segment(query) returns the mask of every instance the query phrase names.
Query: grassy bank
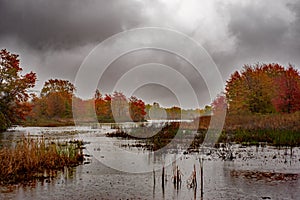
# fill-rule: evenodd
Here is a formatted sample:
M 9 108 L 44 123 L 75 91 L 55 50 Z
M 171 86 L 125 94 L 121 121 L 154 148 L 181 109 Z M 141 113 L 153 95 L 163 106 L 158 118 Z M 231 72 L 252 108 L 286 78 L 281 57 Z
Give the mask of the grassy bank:
M 64 167 L 68 167 L 75 166 L 82 163 L 83 159 L 83 155 L 81 149 L 82 142 L 81 141 L 58 143 L 53 142 L 42 139 L 30 139 L 23 137 L 16 145 L 15 147 L 4 147 L 0 149 L 0 184 L 9 184 L 14 183 L 25 182 L 33 179 L 38 178 L 42 175 L 45 170 L 56 170 L 61 169 Z
M 75 124 L 73 119 L 46 119 L 42 118 L 37 120 L 36 119 L 32 119 L 21 122 L 20 125 L 25 126 L 43 127 L 51 127 L 68 126 L 74 126 Z
M 291 147 L 300 146 L 300 113 L 295 113 L 291 114 L 280 114 L 258 115 L 230 115 L 226 116 L 225 123 L 221 134 L 218 139 L 218 143 L 225 143 L 234 142 L 243 144 L 254 145 L 261 143 L 266 143 L 275 146 L 287 146 Z M 184 142 L 191 137 L 187 135 L 190 131 L 185 131 L 184 134 L 180 131 L 178 133 L 179 126 L 185 130 L 195 130 L 198 129 L 198 133 L 189 147 L 196 150 L 203 142 L 206 136 L 207 130 L 210 124 L 211 118 L 210 116 L 203 116 L 191 123 L 170 123 L 158 131 L 149 129 L 149 134 L 146 130 L 140 131 L 138 128 L 130 131 L 130 134 L 125 130 L 120 129 L 114 133 L 106 134 L 110 137 L 120 137 L 130 139 L 139 139 L 146 138 L 146 143 L 145 147 L 149 149 L 156 150 L 166 146 L 178 134 L 185 135 L 184 136 L 181 141 L 179 136 L 177 143 Z M 151 135 L 151 138 L 146 136 Z
M 67 119 L 65 118 L 56 118 L 58 119 L 53 118 L 49 119 L 45 118 L 41 118 L 39 119 L 28 119 L 19 123 L 19 125 L 25 126 L 38 127 L 50 127 L 69 126 L 74 126 L 75 124 L 74 119 L 72 118 Z M 100 119 L 96 122 L 101 123 L 116 123 L 114 119 Z M 77 121 L 77 123 L 84 123 L 82 124 L 89 123 L 95 123 L 94 119 L 90 118 L 92 119 L 86 119 Z M 118 123 L 126 122 L 130 122 L 125 120 L 123 121 L 118 121 Z M 143 120 L 142 122 L 144 122 Z M 0 130 L 1 132 L 1 128 Z
M 260 142 L 266 142 L 271 145 L 278 146 L 289 146 L 291 147 L 300 146 L 300 131 L 288 130 L 264 129 L 266 130 L 237 130 L 233 133 L 230 133 L 226 132 L 226 133 L 229 137 L 229 141 L 234 141 L 240 143 L 256 144 Z
M 258 130 L 240 129 L 235 130 L 231 130 L 229 131 L 223 130 L 218 140 L 218 143 L 237 143 L 245 145 L 257 145 L 260 143 L 266 143 L 273 146 L 279 146 L 277 147 L 284 146 L 293 147 L 300 146 L 300 132 L 291 130 L 276 130 L 272 129 Z M 207 130 L 203 130 L 198 130 L 198 134 L 195 138 L 191 145 L 191 148 L 197 149 L 203 142 L 206 135 Z
M 219 138 L 219 142 L 225 143 L 228 142 L 232 142 L 252 144 L 257 144 L 260 142 L 266 142 L 270 145 L 279 146 L 300 146 L 300 113 L 286 114 L 279 114 L 257 115 L 227 115 L 225 121 L 224 127 L 222 133 Z M 200 117 L 198 133 L 200 134 L 196 138 L 197 145 L 202 143 L 206 133 L 206 131 L 209 126 L 210 120 L 210 116 L 206 116 L 204 117 Z

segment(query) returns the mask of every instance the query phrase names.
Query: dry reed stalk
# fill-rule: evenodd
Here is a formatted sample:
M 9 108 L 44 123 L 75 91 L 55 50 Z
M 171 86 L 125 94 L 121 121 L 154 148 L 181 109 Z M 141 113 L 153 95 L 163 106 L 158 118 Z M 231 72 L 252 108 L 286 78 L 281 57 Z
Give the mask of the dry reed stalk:
M 52 142 L 46 143 L 44 138 L 40 139 L 34 139 L 26 138 L 24 135 L 18 143 L 17 143 L 15 148 L 11 148 L 5 147 L 0 150 L 0 184 L 13 183 L 29 179 L 35 176 L 39 173 L 49 169 L 59 169 L 65 166 L 71 166 L 79 164 L 82 160 L 83 156 L 81 151 L 73 144 L 69 144 L 64 147 Z

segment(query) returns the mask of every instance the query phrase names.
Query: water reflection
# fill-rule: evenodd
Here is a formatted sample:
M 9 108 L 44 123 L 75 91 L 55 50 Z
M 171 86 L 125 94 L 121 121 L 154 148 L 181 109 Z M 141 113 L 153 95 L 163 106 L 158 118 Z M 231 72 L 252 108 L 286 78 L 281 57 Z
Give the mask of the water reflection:
M 145 156 L 140 167 L 150 168 L 149 173 L 130 174 L 113 169 L 105 165 L 102 159 L 109 158 L 119 163 L 113 147 L 112 149 L 103 134 L 111 128 L 102 126 L 102 129 L 83 128 L 80 134 L 61 135 L 57 133 L 57 129 L 41 128 L 40 132 L 36 131 L 34 135 L 43 134 L 50 135 L 54 133 L 53 137 L 68 139 L 81 138 L 88 142 L 85 154 L 90 155 L 88 164 L 83 165 L 73 168 L 66 168 L 61 171 L 46 172 L 44 180 L 36 180 L 27 185 L 18 185 L 7 187 L 0 187 L 0 199 L 78 199 L 82 198 L 105 199 L 128 199 L 132 198 L 153 199 L 243 199 L 279 198 L 296 199 L 300 194 L 300 183 L 299 178 L 294 180 L 278 181 L 260 179 L 252 178 L 242 173 L 234 176 L 234 171 L 241 172 L 249 170 L 253 172 L 272 172 L 300 174 L 300 148 L 294 148 L 292 156 L 283 149 L 278 149 L 262 145 L 257 147 L 232 147 L 232 153 L 237 158 L 232 161 L 224 161 L 218 155 L 223 149 L 205 149 L 203 155 L 196 153 L 183 155 L 175 151 L 169 151 L 149 153 L 143 149 L 136 147 L 132 147 L 127 151 L 135 151 Z M 26 132 L 17 130 L 0 134 L 0 145 L 10 145 Z M 196 187 L 188 187 L 187 181 L 194 173 L 196 177 Z M 126 144 L 130 141 L 114 138 L 108 139 L 116 145 Z M 75 128 L 62 128 L 62 133 L 71 132 Z M 138 158 L 133 158 L 134 165 L 130 161 L 129 166 L 135 166 Z M 203 174 L 201 170 L 200 156 L 203 160 Z M 96 151 L 98 156 L 92 156 Z M 124 159 L 123 162 L 129 161 Z

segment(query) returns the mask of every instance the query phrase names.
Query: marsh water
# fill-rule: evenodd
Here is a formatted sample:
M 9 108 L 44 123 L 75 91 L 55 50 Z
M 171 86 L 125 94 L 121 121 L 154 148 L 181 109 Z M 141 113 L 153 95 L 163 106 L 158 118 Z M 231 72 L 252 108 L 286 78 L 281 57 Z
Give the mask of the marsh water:
M 196 152 L 187 154 L 179 148 L 173 151 L 166 151 L 162 153 L 154 153 L 138 145 L 140 141 L 109 137 L 105 137 L 105 133 L 114 131 L 110 125 L 103 125 L 95 127 L 91 126 L 61 127 L 52 128 L 44 127 L 15 127 L 6 132 L 0 134 L 0 146 L 13 145 L 23 134 L 27 137 L 42 137 L 58 140 L 71 140 L 80 139 L 85 142 L 85 160 L 83 164 L 76 167 L 70 168 L 55 172 L 55 176 L 25 184 L 18 184 L 0 187 L 0 199 L 299 199 L 300 195 L 300 148 L 277 148 L 263 145 L 251 146 L 231 145 L 230 147 L 225 145 L 219 148 L 207 148 L 201 154 Z M 174 166 L 178 166 L 182 180 L 179 185 L 173 185 L 174 171 Z M 191 188 L 187 186 L 195 166 L 196 171 L 197 187 Z M 235 159 L 222 159 L 221 155 L 229 147 Z M 200 158 L 203 159 L 203 193 L 201 196 L 200 173 Z M 163 165 L 165 170 L 164 182 L 162 185 L 162 171 Z

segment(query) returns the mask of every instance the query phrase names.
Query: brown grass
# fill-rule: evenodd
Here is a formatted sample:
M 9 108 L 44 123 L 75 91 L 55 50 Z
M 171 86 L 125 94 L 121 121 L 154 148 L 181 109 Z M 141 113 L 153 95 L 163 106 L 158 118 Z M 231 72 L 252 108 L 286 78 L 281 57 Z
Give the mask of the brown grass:
M 225 119 L 225 123 L 223 129 L 225 131 L 230 131 L 243 129 L 244 130 L 281 130 L 300 131 L 300 111 L 292 114 L 271 114 L 263 115 L 259 114 L 245 115 L 232 115 L 228 114 Z M 202 130 L 208 128 L 210 124 L 211 116 L 203 116 L 198 119 L 199 121 L 199 125 L 198 129 Z
M 271 114 L 263 115 L 259 114 L 245 115 L 226 115 L 225 122 L 222 133 L 219 139 L 219 142 L 232 142 L 256 144 L 260 142 L 266 142 L 272 145 L 279 146 L 300 146 L 300 112 L 289 114 Z M 210 116 L 206 116 L 204 117 L 200 117 L 198 131 L 199 135 L 196 136 L 196 140 L 193 145 L 196 146 L 202 143 L 204 139 L 207 129 L 210 124 Z
M 5 148 L 0 149 L 0 184 L 14 183 L 29 180 L 38 176 L 38 174 L 44 172 L 44 170 L 51 170 L 63 168 L 65 166 L 72 166 L 77 165 L 81 163 L 83 159 L 83 155 L 80 149 L 80 141 L 76 144 L 72 143 L 68 143 L 60 144 L 48 141 L 47 142 L 43 139 L 30 139 L 22 137 L 21 142 L 20 140 L 14 148 L 3 147 Z
M 271 130 L 269 129 L 278 130 L 287 130 L 300 131 L 300 112 L 295 112 L 297 113 L 289 114 L 279 114 L 257 115 L 227 115 L 224 128 L 226 130 L 246 129 L 247 130 Z

